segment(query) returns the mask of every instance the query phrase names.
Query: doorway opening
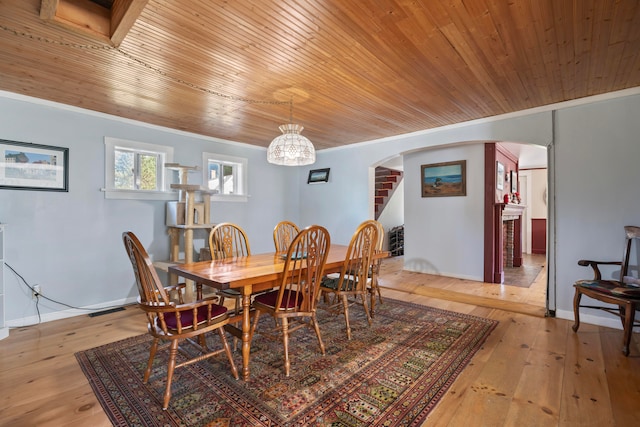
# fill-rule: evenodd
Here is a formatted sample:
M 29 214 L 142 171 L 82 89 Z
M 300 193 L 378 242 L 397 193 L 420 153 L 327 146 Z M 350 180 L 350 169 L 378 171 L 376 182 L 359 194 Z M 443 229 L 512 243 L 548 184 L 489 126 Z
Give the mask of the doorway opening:
M 523 303 L 541 307 L 537 312 L 543 312 L 547 304 L 548 295 L 546 270 L 548 265 L 546 249 L 546 224 L 542 232 L 534 236 L 536 228 L 535 222 L 546 223 L 547 210 L 546 199 L 548 185 L 547 170 L 547 148 L 539 145 L 517 143 L 500 143 L 509 149 L 518 160 L 519 166 L 518 175 L 519 185 L 518 192 L 521 198 L 521 203 L 527 207 L 523 213 L 522 246 L 522 266 L 505 272 L 505 280 L 501 283 L 478 282 L 469 280 L 457 281 L 427 274 L 420 284 L 424 286 L 446 288 L 448 292 L 465 294 L 465 300 L 474 294 L 480 299 L 497 299 L 519 305 Z M 393 197 L 399 200 L 390 200 L 381 215 L 381 219 L 385 219 L 386 209 L 391 209 L 393 221 L 385 225 L 388 241 L 388 233 L 391 227 L 404 224 L 404 197 L 416 198 L 401 191 L 401 195 Z M 371 169 L 371 210 L 373 216 L 374 204 L 374 170 L 376 165 L 404 170 L 403 154 L 374 165 Z M 394 266 L 403 265 L 404 259 L 394 261 Z M 411 234 L 411 229 L 405 231 Z

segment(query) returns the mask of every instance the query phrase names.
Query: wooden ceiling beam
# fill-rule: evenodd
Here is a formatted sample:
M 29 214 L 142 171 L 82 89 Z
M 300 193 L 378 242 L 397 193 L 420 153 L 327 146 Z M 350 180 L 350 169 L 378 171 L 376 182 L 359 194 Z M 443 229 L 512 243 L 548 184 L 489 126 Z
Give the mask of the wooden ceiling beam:
M 60 25 L 74 32 L 89 36 L 101 42 L 110 44 L 116 47 L 120 45 L 148 2 L 148 0 L 114 0 L 110 10 L 89 0 L 41 0 L 40 18 L 47 21 Z
M 137 20 L 149 1 L 147 0 L 114 0 L 111 12 L 111 34 L 110 38 L 114 46 L 119 46 L 122 42 L 131 28 Z

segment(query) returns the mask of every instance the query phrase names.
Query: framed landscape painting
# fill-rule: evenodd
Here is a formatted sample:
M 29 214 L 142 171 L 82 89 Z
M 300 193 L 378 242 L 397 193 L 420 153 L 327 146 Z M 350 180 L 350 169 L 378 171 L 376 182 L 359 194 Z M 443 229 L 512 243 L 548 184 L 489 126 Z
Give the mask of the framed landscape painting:
M 330 168 L 325 168 L 323 169 L 309 170 L 308 180 L 307 183 L 309 184 L 320 183 L 324 183 L 328 182 L 329 175 L 330 171 Z
M 68 192 L 68 178 L 69 148 L 41 145 L 0 139 L 0 189 L 59 191 Z
M 421 166 L 422 190 L 422 197 L 462 196 L 466 196 L 466 160 L 431 164 Z

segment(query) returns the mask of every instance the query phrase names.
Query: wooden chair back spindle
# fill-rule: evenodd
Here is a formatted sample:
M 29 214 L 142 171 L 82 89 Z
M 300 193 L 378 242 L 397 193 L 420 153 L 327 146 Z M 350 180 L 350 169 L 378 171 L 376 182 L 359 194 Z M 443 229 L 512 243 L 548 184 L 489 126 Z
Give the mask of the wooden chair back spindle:
M 298 226 L 294 223 L 289 221 L 280 221 L 275 227 L 273 231 L 273 236 L 275 251 L 279 253 L 283 253 L 286 252 L 290 244 L 300 231 Z
M 361 298 L 369 325 L 371 325 L 372 321 L 366 297 L 370 271 L 374 253 L 378 244 L 378 226 L 372 221 L 365 221 L 359 225 L 352 237 L 340 272 L 336 275 L 330 275 L 324 278 L 321 285 L 320 291 L 326 294 L 334 294 L 335 300 L 326 308 L 336 312 L 341 306 L 345 319 L 348 339 L 351 339 L 351 330 L 349 322 L 349 312 L 348 307 L 356 302 L 357 298 Z M 351 302 L 347 301 L 349 297 L 355 298 Z
M 209 246 L 212 259 L 216 260 L 234 257 L 248 256 L 251 254 L 249 242 L 243 229 L 237 225 L 228 222 L 216 225 L 211 231 L 209 237 Z

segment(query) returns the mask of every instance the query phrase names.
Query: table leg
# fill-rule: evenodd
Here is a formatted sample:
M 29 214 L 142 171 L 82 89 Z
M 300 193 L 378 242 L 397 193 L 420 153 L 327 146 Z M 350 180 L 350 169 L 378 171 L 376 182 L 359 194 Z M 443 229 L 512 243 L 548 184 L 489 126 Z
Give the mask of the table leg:
M 370 294 L 370 316 L 373 318 L 375 315 L 376 292 L 377 290 L 377 282 L 375 282 L 375 276 L 372 276 L 372 280 L 370 290 L 369 288 Z
M 243 365 L 242 370 L 244 381 L 249 381 L 250 371 L 249 365 L 250 357 L 250 331 L 251 327 L 250 320 L 250 313 L 251 291 L 244 290 L 242 297 L 243 316 L 242 327 L 242 361 Z

